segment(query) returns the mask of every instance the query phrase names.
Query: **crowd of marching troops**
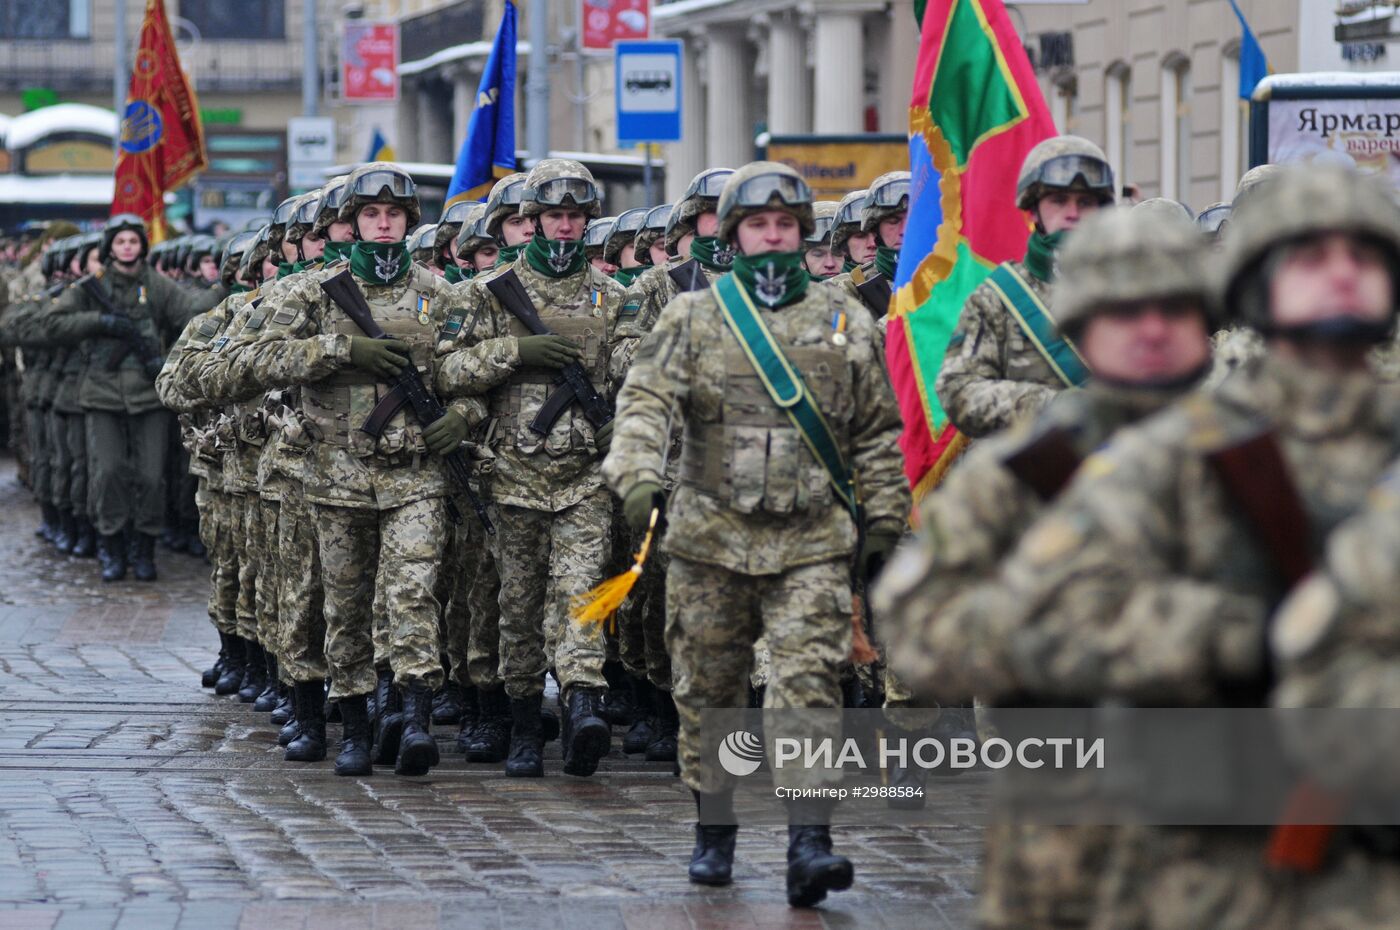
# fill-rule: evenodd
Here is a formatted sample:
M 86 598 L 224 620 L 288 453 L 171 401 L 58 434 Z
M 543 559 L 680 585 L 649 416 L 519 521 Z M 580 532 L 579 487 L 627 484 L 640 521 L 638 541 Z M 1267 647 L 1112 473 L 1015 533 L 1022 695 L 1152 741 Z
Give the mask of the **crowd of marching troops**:
M 677 202 L 603 217 L 602 192 L 581 163 L 551 158 L 497 181 L 485 203 L 450 203 L 437 224 L 422 225 L 414 179 L 393 163 L 372 163 L 280 204 L 267 224 L 219 241 L 198 236 L 150 247 L 140 219 L 121 216 L 88 237 L 55 223 L 15 252 L 0 336 L 19 377 L 30 483 L 43 510 L 43 533 L 63 553 L 100 556 L 104 579 L 155 578 L 154 545 L 163 533 L 212 564 L 209 614 L 222 646 L 202 685 L 270 713 L 289 762 L 333 761 L 337 775 L 423 775 L 440 762 L 432 724 L 453 725 L 467 762 L 502 765 L 508 777 L 542 777 L 545 742 L 560 739 L 565 774 L 590 777 L 613 748 L 674 765 L 698 805 L 692 881 L 728 884 L 737 841 L 733 777 L 715 764 L 700 719 L 704 709 L 884 707 L 892 732 L 911 726 L 900 707 L 942 708 L 941 733 L 972 731 L 971 706 L 1393 706 L 1400 578 L 1400 398 L 1393 330 L 1400 285 L 1400 205 L 1376 179 L 1332 168 L 1251 170 L 1234 200 L 1193 215 L 1173 200 L 1117 207 L 1113 171 L 1094 144 L 1065 135 L 1037 145 L 1016 180 L 1029 235 L 1024 259 L 997 266 L 965 303 L 933 388 L 967 451 L 913 502 L 899 446 L 901 423 L 883 352 L 911 195 L 908 172 L 892 172 L 837 202 L 817 202 L 799 173 L 769 161 L 701 172 Z M 1269 828 L 1116 828 L 996 824 L 987 831 L 979 922 L 993 928 L 1387 926 L 1398 910 L 1394 836 L 1339 830 L 1318 848 L 1279 855 Z M 773 777 L 798 791 L 789 803 L 788 901 L 806 907 L 853 883 L 852 863 L 832 851 L 830 771 L 786 766 Z M 633 586 L 612 623 L 575 619 L 601 581 L 631 567 Z M 926 773 L 910 766 L 888 776 L 911 791 L 896 803 L 920 804 Z M 868 663 L 867 631 L 884 658 Z

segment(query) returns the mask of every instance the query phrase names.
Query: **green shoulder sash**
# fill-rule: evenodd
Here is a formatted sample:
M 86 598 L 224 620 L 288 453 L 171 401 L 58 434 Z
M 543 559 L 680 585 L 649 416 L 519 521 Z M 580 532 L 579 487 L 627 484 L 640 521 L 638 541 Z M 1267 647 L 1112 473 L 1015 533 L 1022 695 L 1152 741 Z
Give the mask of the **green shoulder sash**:
M 798 371 L 782 352 L 748 295 L 737 283 L 732 272 L 720 277 L 711 287 L 727 323 L 774 403 L 789 417 L 811 452 L 823 466 L 835 491 L 858 521 L 859 516 L 852 473 L 828 424 Z
M 1013 268 L 1004 262 L 993 270 L 987 280 L 1024 333 L 1066 387 L 1079 387 L 1090 378 L 1089 371 L 1077 349 L 1069 339 L 1058 335 L 1056 322 L 1046 306 Z

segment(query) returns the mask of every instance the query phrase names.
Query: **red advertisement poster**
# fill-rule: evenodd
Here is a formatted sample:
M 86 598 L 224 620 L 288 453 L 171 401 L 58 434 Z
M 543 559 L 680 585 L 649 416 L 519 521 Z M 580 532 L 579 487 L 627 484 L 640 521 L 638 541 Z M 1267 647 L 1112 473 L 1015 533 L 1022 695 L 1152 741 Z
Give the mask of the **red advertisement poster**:
M 586 50 L 606 51 L 611 50 L 615 42 L 650 38 L 651 0 L 581 0 L 582 48 Z
M 365 23 L 347 22 L 344 27 L 341 61 L 341 98 L 348 101 L 392 101 L 397 99 L 399 87 L 398 74 L 399 40 L 397 23 Z

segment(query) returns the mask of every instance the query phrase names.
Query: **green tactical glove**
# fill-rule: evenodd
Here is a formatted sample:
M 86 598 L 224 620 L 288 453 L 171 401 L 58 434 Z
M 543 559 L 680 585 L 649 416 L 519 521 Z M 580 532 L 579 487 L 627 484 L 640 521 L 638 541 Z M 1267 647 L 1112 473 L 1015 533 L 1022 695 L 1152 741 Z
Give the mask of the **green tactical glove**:
M 560 369 L 582 357 L 581 349 L 571 340 L 566 337 L 552 334 L 522 337 L 518 338 L 518 349 L 522 366 Z
M 606 456 L 610 448 L 614 429 L 615 420 L 611 420 L 597 429 L 594 436 L 595 444 L 601 456 Z
M 425 428 L 422 433 L 424 442 L 429 452 L 434 455 L 444 456 L 455 450 L 466 437 L 468 432 L 468 426 L 464 417 L 456 411 L 449 409 L 444 415 Z
M 664 488 L 654 481 L 641 481 L 626 496 L 623 503 L 624 517 L 629 527 L 639 535 L 645 533 L 649 525 L 652 508 L 664 508 Z
M 899 534 L 886 530 L 867 533 L 864 546 L 859 557 L 860 576 L 869 584 L 875 580 L 899 541 Z
M 410 347 L 405 342 L 395 339 L 376 339 L 366 336 L 350 336 L 350 361 L 352 366 L 387 380 L 397 376 L 410 362 Z

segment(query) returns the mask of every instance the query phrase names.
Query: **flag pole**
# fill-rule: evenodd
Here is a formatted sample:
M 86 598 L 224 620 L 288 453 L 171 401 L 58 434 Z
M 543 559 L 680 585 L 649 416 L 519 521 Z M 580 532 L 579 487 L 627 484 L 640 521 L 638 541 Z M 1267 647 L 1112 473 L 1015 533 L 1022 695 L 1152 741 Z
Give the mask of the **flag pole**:
M 127 51 L 127 35 L 126 28 L 127 6 L 126 0 L 115 0 L 113 97 L 115 114 L 118 120 L 118 130 L 114 138 L 114 152 L 120 152 L 121 132 L 121 121 L 124 113 L 128 84 L 131 77 L 126 63 Z
M 302 95 L 303 115 L 309 117 L 318 116 L 319 76 L 317 26 L 317 0 L 303 0 L 303 52 Z

